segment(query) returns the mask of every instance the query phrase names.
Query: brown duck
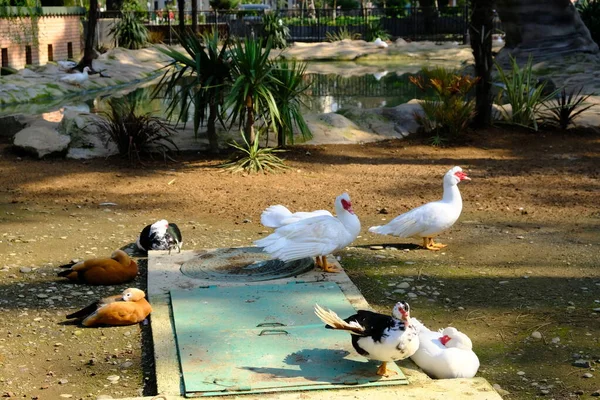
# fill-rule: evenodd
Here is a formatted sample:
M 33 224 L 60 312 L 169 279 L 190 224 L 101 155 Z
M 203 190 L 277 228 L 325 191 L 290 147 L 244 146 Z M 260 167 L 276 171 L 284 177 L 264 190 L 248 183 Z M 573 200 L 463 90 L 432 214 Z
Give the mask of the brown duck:
M 134 288 L 127 288 L 122 294 L 108 297 L 102 299 L 76 312 L 66 316 L 67 319 L 78 319 L 82 320 L 82 325 L 89 327 L 104 325 L 130 325 L 138 323 L 142 321 L 151 313 L 152 309 L 149 303 L 145 298 L 145 294 L 142 290 Z
M 58 276 L 67 278 L 73 281 L 95 285 L 113 285 L 128 282 L 134 279 L 138 272 L 138 267 L 135 261 L 130 258 L 128 254 L 121 250 L 117 250 L 108 258 L 97 258 L 60 266 L 70 268 L 57 274 Z

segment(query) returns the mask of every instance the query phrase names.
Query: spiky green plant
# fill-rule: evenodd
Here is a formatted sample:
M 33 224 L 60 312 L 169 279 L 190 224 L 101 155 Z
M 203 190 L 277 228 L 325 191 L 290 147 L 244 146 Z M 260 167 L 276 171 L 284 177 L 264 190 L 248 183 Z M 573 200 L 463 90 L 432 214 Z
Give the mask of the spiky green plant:
M 255 140 L 252 144 L 247 141 L 245 136 L 242 133 L 243 144 L 239 144 L 235 141 L 229 145 L 237 151 L 235 158 L 228 162 L 220 166 L 233 173 L 238 173 L 242 172 L 249 173 L 260 173 L 277 172 L 289 168 L 284 164 L 284 160 L 277 156 L 275 153 L 286 151 L 284 150 L 265 147 L 261 148 L 259 145 L 260 132 L 257 132 Z
M 362 37 L 360 33 L 352 32 L 346 26 L 338 28 L 335 32 L 326 32 L 326 40 L 330 42 L 341 41 L 347 39 L 354 40 L 358 40 Z
M 566 88 L 562 88 L 558 96 L 552 98 L 544 103 L 546 107 L 546 112 L 544 116 L 544 120 L 550 123 L 558 126 L 562 129 L 567 129 L 569 125 L 574 124 L 574 119 L 583 112 L 594 106 L 596 104 L 586 104 L 585 102 L 591 95 L 581 95 L 583 88 L 582 86 L 577 90 L 573 89 L 567 93 Z
M 515 58 L 511 56 L 510 61 L 511 68 L 509 72 L 505 72 L 501 66 L 494 60 L 498 73 L 501 82 L 499 86 L 501 89 L 496 102 L 505 96 L 507 103 L 511 105 L 512 110 L 509 114 L 503 107 L 500 107 L 500 112 L 503 119 L 506 123 L 518 125 L 538 131 L 538 121 L 540 117 L 540 111 L 542 104 L 555 96 L 557 92 L 556 90 L 544 96 L 545 83 L 538 85 L 537 80 L 533 78 L 532 67 L 533 63 L 531 55 L 526 64 L 521 68 L 518 64 Z
M 179 41 L 186 53 L 181 52 L 171 47 L 164 48 L 160 47 L 158 49 L 173 59 L 166 69 L 154 93 L 156 97 L 164 89 L 169 95 L 168 114 L 170 118 L 178 111 L 178 122 L 187 121 L 190 107 L 193 107 L 194 134 L 197 136 L 201 124 L 207 121 L 207 135 L 211 151 L 215 152 L 219 151 L 216 127 L 217 120 L 224 126 L 221 114 L 225 96 L 231 81 L 231 61 L 226 42 L 221 43 L 217 30 L 202 36 L 202 41 L 190 30 L 179 36 Z
M 368 22 L 366 29 L 365 36 L 365 40 L 369 42 L 373 41 L 379 38 L 383 41 L 386 41 L 390 39 L 390 36 L 381 23 L 378 19 L 377 21 L 372 21 Z
M 276 13 L 270 12 L 264 14 L 262 18 L 263 26 L 263 32 L 267 38 L 271 39 L 274 48 L 283 48 L 287 47 L 287 41 L 290 37 L 290 32 L 288 27 Z
M 114 23 L 109 31 L 109 33 L 117 42 L 120 47 L 131 49 L 141 49 L 148 41 L 148 31 L 146 27 L 134 11 L 125 11 L 121 13 L 121 19 Z
M 264 121 L 268 121 L 273 131 L 280 120 L 279 110 L 273 94 L 273 87 L 280 83 L 272 74 L 274 66 L 269 57 L 272 47 L 271 39 L 265 42 L 261 39 L 257 40 L 248 37 L 243 40 L 237 39 L 231 49 L 233 84 L 225 100 L 225 108 L 231 109 L 230 119 L 232 124 L 237 120 L 245 136 L 245 141 L 253 145 L 255 144 L 255 123 L 260 116 Z
M 157 152 L 161 153 L 165 159 L 170 158 L 169 153 L 178 149 L 171 137 L 175 132 L 169 125 L 151 114 L 136 114 L 134 105 L 124 99 L 115 98 L 108 101 L 109 110 L 100 113 L 97 119 L 93 121 L 91 125 L 108 134 L 107 145 L 110 140 L 116 144 L 120 155 L 128 158 L 131 163 L 141 162 L 143 155 L 150 155 Z
M 277 63 L 272 73 L 277 82 L 272 91 L 274 97 L 279 110 L 280 120 L 275 123 L 278 141 L 278 146 L 283 147 L 286 143 L 286 139 L 293 144 L 294 142 L 294 127 L 297 127 L 304 140 L 312 139 L 312 134 L 305 121 L 302 112 L 302 107 L 307 99 L 306 91 L 312 83 L 305 78 L 307 66 L 307 63 L 299 62 L 295 61 L 284 61 Z
M 452 138 L 456 138 L 465 131 L 475 114 L 473 99 L 468 97 L 469 92 L 476 84 L 478 79 L 441 67 L 431 69 L 423 68 L 421 75 L 410 76 L 409 80 L 421 90 L 434 93 L 435 98 L 425 100 L 421 103 L 425 116 L 417 115 L 416 119 L 422 125 L 426 132 L 432 132 L 436 135 L 431 139 L 433 144 L 438 145 Z

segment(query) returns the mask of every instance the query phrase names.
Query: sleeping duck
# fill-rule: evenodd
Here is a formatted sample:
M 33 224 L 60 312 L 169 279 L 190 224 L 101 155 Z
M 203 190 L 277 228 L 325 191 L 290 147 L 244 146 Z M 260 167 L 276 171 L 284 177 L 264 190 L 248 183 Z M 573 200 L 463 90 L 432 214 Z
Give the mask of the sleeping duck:
M 431 331 L 418 320 L 413 318 L 411 322 L 418 331 L 419 339 L 419 348 L 410 358 L 425 372 L 433 378 L 441 379 L 462 378 L 473 378 L 479 369 L 479 359 L 472 349 L 472 343 L 469 337 L 465 334 L 452 327 L 448 327 L 438 332 Z
M 144 252 L 147 252 L 151 250 L 169 250 L 169 252 L 174 248 L 178 249 L 179 253 L 181 251 L 182 241 L 182 236 L 178 226 L 174 223 L 170 223 L 166 220 L 162 219 L 150 225 L 148 225 L 141 231 L 136 244 L 138 248 Z
M 138 265 L 127 253 L 121 250 L 116 250 L 110 257 L 89 259 L 84 261 L 62 265 L 61 268 L 69 268 L 57 274 L 60 277 L 66 277 L 68 280 L 95 285 L 113 285 L 128 282 L 134 279 L 138 273 Z
M 322 309 L 319 305 L 315 305 L 315 314 L 326 324 L 326 328 L 348 331 L 352 336 L 352 345 L 357 352 L 366 358 L 383 362 L 376 373 L 382 376 L 389 376 L 397 373 L 387 368 L 387 363 L 402 360 L 412 356 L 419 347 L 419 338 L 416 330 L 411 323 L 409 304 L 401 300 L 393 308 L 392 316 L 385 315 L 365 310 L 360 310 L 355 314 L 343 320 L 334 311 Z

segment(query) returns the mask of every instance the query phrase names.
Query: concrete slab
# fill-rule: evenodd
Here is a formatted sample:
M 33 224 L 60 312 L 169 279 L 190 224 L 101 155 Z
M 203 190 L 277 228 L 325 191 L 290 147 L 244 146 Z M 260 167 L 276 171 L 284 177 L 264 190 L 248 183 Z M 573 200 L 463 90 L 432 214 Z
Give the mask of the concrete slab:
M 211 285 L 230 286 L 265 284 L 265 281 L 248 283 L 240 282 L 210 281 L 191 278 L 181 273 L 180 268 L 183 263 L 199 257 L 214 249 L 191 250 L 174 253 L 151 251 L 148 257 L 148 297 L 154 309 L 151 317 L 157 384 L 159 396 L 140 398 L 138 399 L 170 400 L 183 399 L 183 385 L 177 353 L 170 303 L 169 290 L 174 289 L 188 289 Z M 433 380 L 421 371 L 409 359 L 397 363 L 409 380 L 410 385 L 401 387 L 384 387 L 277 393 L 254 395 L 230 395 L 227 399 L 242 399 L 246 400 L 265 399 L 277 399 L 284 400 L 333 398 L 341 400 L 362 398 L 393 399 L 413 399 L 444 400 L 453 399 L 502 400 L 500 396 L 484 378 L 442 380 Z M 268 283 L 309 282 L 329 281 L 337 283 L 352 305 L 356 308 L 369 309 L 369 305 L 345 272 L 331 274 L 314 269 L 299 276 L 268 281 Z M 330 256 L 328 261 L 337 265 L 336 260 Z

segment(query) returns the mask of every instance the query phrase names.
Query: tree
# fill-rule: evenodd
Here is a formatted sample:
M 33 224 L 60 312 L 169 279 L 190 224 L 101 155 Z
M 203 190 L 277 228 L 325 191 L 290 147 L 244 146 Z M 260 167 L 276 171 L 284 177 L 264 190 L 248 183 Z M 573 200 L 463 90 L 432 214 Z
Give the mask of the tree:
M 198 32 L 198 0 L 191 0 L 192 2 L 191 6 L 192 18 L 192 30 L 196 35 Z
M 94 48 L 96 33 L 96 29 L 98 17 L 98 0 L 90 0 L 90 4 L 88 12 L 88 16 L 86 36 L 85 40 L 84 53 L 83 57 L 75 68 L 81 71 L 87 66 L 93 71 L 94 70 L 92 64 L 93 60 L 95 57 L 95 52 Z
M 179 34 L 184 36 L 185 32 L 185 0 L 177 0 L 179 17 Z
M 489 126 L 491 122 L 492 99 L 491 94 L 491 72 L 493 63 L 492 58 L 492 40 L 493 18 L 493 0 L 471 0 L 471 21 L 469 27 L 470 42 L 475 61 L 475 73 L 479 80 L 476 86 L 476 114 L 472 124 L 478 128 Z

